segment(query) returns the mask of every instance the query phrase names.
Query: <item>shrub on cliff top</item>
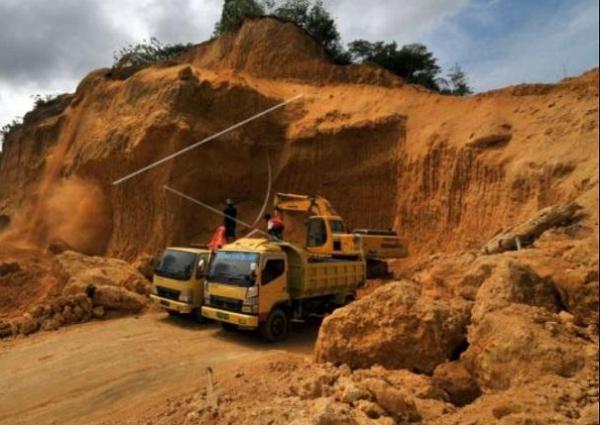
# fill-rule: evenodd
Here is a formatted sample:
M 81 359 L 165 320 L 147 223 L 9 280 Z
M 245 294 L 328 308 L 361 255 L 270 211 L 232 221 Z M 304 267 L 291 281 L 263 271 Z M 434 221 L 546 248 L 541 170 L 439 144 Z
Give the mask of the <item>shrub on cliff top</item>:
M 150 64 L 155 62 L 168 60 L 188 50 L 192 45 L 191 43 L 183 44 L 163 44 L 153 36 L 149 41 L 145 40 L 141 43 L 135 44 L 131 44 L 114 53 L 114 62 L 113 66 L 140 66 Z

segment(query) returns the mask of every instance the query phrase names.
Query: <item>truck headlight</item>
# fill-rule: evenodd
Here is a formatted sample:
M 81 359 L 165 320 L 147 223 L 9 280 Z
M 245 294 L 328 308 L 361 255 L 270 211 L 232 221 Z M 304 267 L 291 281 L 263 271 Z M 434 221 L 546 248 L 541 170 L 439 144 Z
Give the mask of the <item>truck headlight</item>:
M 258 312 L 258 305 L 249 305 L 243 304 L 242 307 L 241 311 L 244 313 L 257 314 Z
M 248 297 L 244 300 L 243 304 L 246 305 L 258 305 L 258 297 Z
M 243 302 L 242 307 L 242 312 L 247 313 L 258 313 L 258 296 L 254 296 L 250 297 L 246 297 Z
M 185 294 L 180 294 L 179 297 L 179 301 L 187 303 L 191 302 L 193 296 Z

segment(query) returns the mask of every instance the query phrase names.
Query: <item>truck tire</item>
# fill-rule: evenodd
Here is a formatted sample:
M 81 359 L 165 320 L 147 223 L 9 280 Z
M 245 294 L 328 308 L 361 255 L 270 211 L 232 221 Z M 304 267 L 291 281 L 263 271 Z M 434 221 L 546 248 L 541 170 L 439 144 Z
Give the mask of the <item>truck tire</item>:
M 176 311 L 172 310 L 167 310 L 168 316 L 172 318 L 173 317 L 179 317 L 180 315 L 180 313 Z
M 234 331 L 238 329 L 238 326 L 234 324 L 226 322 L 221 322 L 221 325 L 222 329 L 228 332 L 230 332 Z
M 279 309 L 274 309 L 270 314 L 266 321 L 260 325 L 260 332 L 263 337 L 268 341 L 273 342 L 280 341 L 286 338 L 288 329 L 288 320 L 287 316 L 283 310 Z

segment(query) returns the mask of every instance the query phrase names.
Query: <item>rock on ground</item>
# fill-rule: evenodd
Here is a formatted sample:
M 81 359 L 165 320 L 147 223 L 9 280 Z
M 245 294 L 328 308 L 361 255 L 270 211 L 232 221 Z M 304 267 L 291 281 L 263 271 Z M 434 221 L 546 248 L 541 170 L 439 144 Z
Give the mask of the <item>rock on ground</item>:
M 483 389 L 505 390 L 513 386 L 527 384 L 546 375 L 568 378 L 577 376 L 591 360 L 596 352 L 594 347 L 561 322 L 557 315 L 553 314 L 542 308 L 520 304 L 512 304 L 504 308 L 487 313 L 477 324 L 470 327 L 468 338 L 470 344 L 461 359 Z
M 400 281 L 387 284 L 365 297 L 343 308 L 337 310 L 323 321 L 316 344 L 315 353 L 318 362 L 346 363 L 352 368 L 367 368 L 376 364 L 391 368 L 402 368 L 425 373 L 431 373 L 437 365 L 457 355 L 465 341 L 466 329 L 469 319 L 470 303 L 459 298 L 435 299 L 421 292 L 417 284 L 407 281 Z
M 143 295 L 148 295 L 150 292 L 150 282 L 137 270 L 131 265 L 123 260 L 93 256 L 88 256 L 71 251 L 67 251 L 60 254 L 55 257 L 56 270 L 67 282 L 66 290 L 71 287 L 83 288 L 90 284 L 98 286 L 111 286 L 122 287 L 130 291 Z
M 107 285 L 97 286 L 96 288 L 93 300 L 94 305 L 103 307 L 103 308 L 135 313 L 141 312 L 148 303 L 148 298 L 120 287 L 116 287 Z
M 474 323 L 482 320 L 487 313 L 506 306 L 512 303 L 519 303 L 543 307 L 553 312 L 559 312 L 559 297 L 550 279 L 542 279 L 531 267 L 509 259 L 500 259 L 491 266 L 491 272 L 478 289 L 473 308 L 471 318 Z
M 432 378 L 433 384 L 447 395 L 449 400 L 456 406 L 463 406 L 471 403 L 481 395 L 481 389 L 471 373 L 465 367 L 461 362 L 456 361 L 439 364 L 435 369 Z

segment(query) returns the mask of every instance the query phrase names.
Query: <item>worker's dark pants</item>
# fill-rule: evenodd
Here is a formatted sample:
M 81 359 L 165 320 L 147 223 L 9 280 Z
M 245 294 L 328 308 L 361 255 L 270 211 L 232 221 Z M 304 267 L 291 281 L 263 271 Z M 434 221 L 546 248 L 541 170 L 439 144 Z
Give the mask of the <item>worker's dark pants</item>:
M 272 240 L 283 240 L 283 229 L 274 229 L 276 228 L 269 230 L 268 232 L 271 237 Z
M 226 226 L 225 229 L 225 236 L 228 241 L 232 241 L 235 240 L 236 235 L 235 234 L 235 226 Z

